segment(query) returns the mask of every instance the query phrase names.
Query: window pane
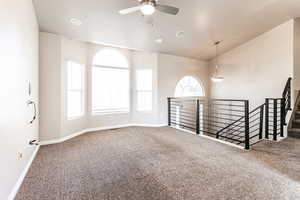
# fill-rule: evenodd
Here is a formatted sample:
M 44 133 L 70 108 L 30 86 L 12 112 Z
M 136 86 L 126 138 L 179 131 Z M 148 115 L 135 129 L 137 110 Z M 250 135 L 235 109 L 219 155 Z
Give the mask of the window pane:
M 151 92 L 152 88 L 152 70 L 150 69 L 144 69 L 142 70 L 137 70 L 136 74 L 137 86 L 136 85 L 137 89 L 138 90 L 150 90 Z
M 82 116 L 84 113 L 84 101 L 83 97 L 84 89 L 84 66 L 80 64 L 70 61 L 68 61 L 67 66 L 67 95 L 67 117 L 69 118 Z
M 119 111 L 129 111 L 129 70 L 125 70 L 109 68 L 93 67 L 92 78 L 92 110 L 97 112 L 98 111 L 102 112 L 108 111 L 106 112 Z
M 120 53 L 116 50 L 112 49 L 104 49 L 100 51 L 94 56 L 93 63 L 93 65 L 106 66 L 117 67 L 124 68 L 128 68 L 128 62 L 125 56 Z
M 68 91 L 67 96 L 67 112 L 68 118 L 73 117 L 79 116 L 83 115 L 83 103 L 82 92 L 80 91 Z
M 176 97 L 180 97 L 195 96 L 204 96 L 204 91 L 202 87 L 198 81 L 194 78 L 190 76 L 187 76 L 185 77 L 179 81 L 176 87 L 175 94 Z
M 68 73 L 67 71 L 68 77 L 68 89 L 73 89 L 82 90 L 83 88 L 83 65 L 82 65 L 69 61 L 68 64 Z
M 138 103 L 137 108 L 138 111 L 151 111 L 152 109 L 152 92 L 138 92 L 137 95 L 137 99 Z

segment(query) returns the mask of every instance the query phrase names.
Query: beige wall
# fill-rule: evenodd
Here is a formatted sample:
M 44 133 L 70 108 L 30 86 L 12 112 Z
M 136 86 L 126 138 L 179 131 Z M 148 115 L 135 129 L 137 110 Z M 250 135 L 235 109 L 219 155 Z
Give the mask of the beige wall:
M 300 90 L 300 18 L 296 18 L 294 22 L 294 82 L 293 80 L 294 87 L 296 90 Z
M 226 79 L 220 83 L 213 83 L 211 89 L 212 98 L 246 99 L 250 99 L 250 105 L 252 108 L 261 104 L 264 103 L 266 97 L 273 98 L 281 97 L 285 85 L 288 78 L 293 76 L 293 46 L 294 22 L 291 20 L 260 36 L 224 54 L 219 57 L 220 68 L 220 72 Z M 211 74 L 214 69 L 214 61 L 211 61 L 210 66 Z
M 205 90 L 206 97 L 209 97 L 210 84 L 208 66 L 206 62 L 193 59 L 163 54 L 159 54 L 158 57 L 158 105 L 159 119 L 160 123 L 167 123 L 167 97 L 171 97 L 174 96 L 177 83 L 185 76 L 192 76 L 198 80 L 203 86 Z
M 28 107 L 26 101 L 33 100 L 38 103 L 38 26 L 33 6 L 31 0 L 0 0 L 0 25 L 1 29 L 0 34 L 0 100 L 0 156 L 1 160 L 0 169 L 0 199 L 3 200 L 14 197 L 8 195 L 12 194 L 13 189 L 34 151 L 36 147 L 29 146 L 29 140 L 38 139 L 38 120 L 32 125 L 28 124 L 34 114 L 32 108 Z M 29 97 L 28 88 L 28 82 L 31 81 L 32 87 L 32 95 Z M 20 159 L 17 158 L 18 152 L 22 153 L 23 157 Z

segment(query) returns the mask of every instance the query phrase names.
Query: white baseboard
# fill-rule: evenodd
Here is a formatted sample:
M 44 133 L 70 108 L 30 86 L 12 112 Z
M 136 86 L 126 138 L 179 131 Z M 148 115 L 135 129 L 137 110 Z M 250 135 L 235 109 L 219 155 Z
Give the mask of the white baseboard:
M 37 146 L 30 158 L 24 169 L 19 177 L 10 194 L 8 198 L 8 200 L 13 200 L 18 192 L 18 191 L 20 188 L 23 182 L 25 177 L 29 170 L 31 166 L 33 161 L 37 154 L 39 149 L 39 146 Z
M 65 136 L 61 138 L 53 139 L 44 141 L 40 141 L 39 144 L 40 145 L 45 145 L 56 144 L 61 143 L 73 138 L 83 134 L 86 133 L 86 130 L 81 131 L 76 133 L 70 134 L 72 135 Z
M 166 124 L 156 124 L 158 125 L 152 124 L 126 124 L 124 125 L 111 126 L 105 127 L 89 128 L 76 133 L 71 134 L 67 136 L 65 136 L 61 138 L 54 139 L 45 141 L 42 141 L 38 144 L 42 145 L 46 145 L 55 144 L 61 143 L 78 136 L 86 133 L 98 131 L 108 130 L 120 128 L 135 127 L 133 126 L 142 127 L 163 127 L 168 125 Z
M 224 144 L 240 149 L 245 150 L 245 148 L 241 146 L 225 141 L 211 137 L 201 134 L 200 134 L 196 136 L 199 136 L 213 141 Z M 180 128 L 170 127 L 176 129 L 192 134 L 196 135 L 197 134 L 196 133 L 191 131 Z

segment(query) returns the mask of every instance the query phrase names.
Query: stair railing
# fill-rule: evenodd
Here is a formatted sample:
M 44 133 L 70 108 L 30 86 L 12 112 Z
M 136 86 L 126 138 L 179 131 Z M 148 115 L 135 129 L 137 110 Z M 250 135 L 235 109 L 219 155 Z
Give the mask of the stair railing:
M 173 98 L 168 98 L 168 124 L 169 126 L 173 126 L 177 128 L 181 128 L 189 130 L 197 133 L 198 125 L 199 127 L 198 112 L 198 105 L 199 99 L 195 98 L 177 98 L 171 97 Z
M 225 127 L 217 132 L 217 138 L 224 138 L 226 142 L 227 141 L 233 143 L 237 145 L 244 145 L 245 149 L 250 149 L 250 145 L 249 140 L 250 136 L 249 135 L 249 101 L 247 100 L 240 100 L 243 104 L 242 108 L 243 108 L 242 114 L 239 119 L 229 124 Z
M 286 117 L 289 110 L 291 110 L 291 78 L 289 78 L 285 87 L 283 94 L 283 98 L 267 98 L 264 104 L 249 112 L 249 100 L 225 99 L 217 99 L 205 100 L 201 97 L 181 98 L 168 98 L 168 125 L 173 127 L 186 129 L 194 132 L 197 134 L 202 134 L 232 143 L 238 145 L 243 146 L 247 149 L 263 140 L 263 126 L 265 122 L 265 138 L 269 139 L 271 135 L 275 141 L 280 137 L 284 137 L 284 125 L 286 125 Z
M 272 136 L 274 141 L 278 141 L 278 137 L 280 134 L 280 137 L 284 137 L 284 129 L 286 113 L 285 112 L 285 104 L 286 100 L 283 98 L 267 98 L 266 101 L 266 106 L 265 125 L 265 137 L 266 139 L 270 139 L 270 135 Z
M 249 125 L 249 140 L 250 146 L 252 146 L 262 141 L 263 137 L 263 132 L 264 118 L 264 114 L 265 104 L 262 104 L 262 105 L 258 107 L 249 113 L 249 120 L 250 118 Z
M 284 125 L 287 125 L 286 120 L 286 118 L 288 111 L 292 110 L 291 105 L 291 95 L 292 97 L 291 84 L 292 78 L 288 78 L 288 79 L 285 86 L 284 90 L 282 94 L 282 98 L 284 99 Z
M 250 149 L 249 120 L 249 100 L 220 99 L 214 99 L 207 101 L 196 97 L 191 98 L 168 98 L 168 123 L 171 127 L 186 129 L 194 132 L 197 134 L 201 134 L 219 139 L 238 145 L 243 145 L 246 149 Z
M 250 147 L 262 141 L 263 137 L 264 112 L 264 110 L 265 104 L 262 104 L 262 105 L 256 108 L 247 114 L 243 117 L 219 131 L 218 135 L 228 134 L 228 133 L 235 136 L 236 138 L 234 139 L 239 139 L 243 138 L 245 140 L 240 142 L 244 144 L 245 144 L 245 149 L 250 149 Z M 240 128 L 236 129 L 236 127 L 243 124 L 245 121 L 245 126 Z M 240 131 L 242 132 L 237 132 Z
M 291 88 L 291 84 L 292 78 L 288 78 L 284 90 L 282 94 L 282 98 L 266 98 L 265 103 L 266 107 L 265 122 L 265 137 L 266 139 L 270 139 L 270 135 L 271 135 L 273 140 L 276 141 L 278 140 L 278 136 L 283 137 L 284 137 L 284 126 L 287 126 L 286 119 L 288 111 L 292 110 L 291 107 L 291 92 L 292 94 Z

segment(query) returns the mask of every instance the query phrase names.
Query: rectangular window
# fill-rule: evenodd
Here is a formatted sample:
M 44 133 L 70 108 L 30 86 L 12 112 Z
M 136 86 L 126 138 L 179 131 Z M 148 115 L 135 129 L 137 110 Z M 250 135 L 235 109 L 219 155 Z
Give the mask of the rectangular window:
M 84 116 L 84 65 L 79 64 L 68 60 L 67 65 L 67 117 L 68 119 L 78 117 Z
M 129 85 L 129 68 L 106 67 L 98 66 L 93 66 L 92 69 L 92 111 L 94 114 L 99 113 L 127 112 L 129 112 L 129 94 L 130 90 Z
M 151 69 L 143 69 L 141 70 L 137 70 L 136 73 L 136 80 L 137 100 L 137 111 L 144 112 L 148 112 L 152 111 L 152 97 L 153 99 L 152 92 L 152 77 L 153 77 Z

